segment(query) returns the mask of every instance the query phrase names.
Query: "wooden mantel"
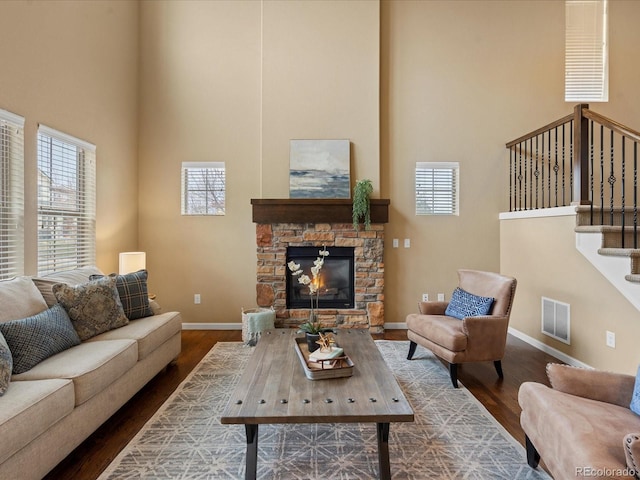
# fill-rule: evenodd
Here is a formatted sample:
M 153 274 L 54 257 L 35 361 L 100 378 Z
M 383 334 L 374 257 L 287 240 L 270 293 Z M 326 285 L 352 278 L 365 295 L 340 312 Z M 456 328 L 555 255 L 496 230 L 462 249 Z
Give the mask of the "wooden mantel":
M 251 199 L 253 213 L 252 218 L 254 223 L 262 224 L 283 223 L 352 223 L 352 199 Z M 371 199 L 371 223 L 388 223 L 388 208 L 390 203 L 390 199 Z

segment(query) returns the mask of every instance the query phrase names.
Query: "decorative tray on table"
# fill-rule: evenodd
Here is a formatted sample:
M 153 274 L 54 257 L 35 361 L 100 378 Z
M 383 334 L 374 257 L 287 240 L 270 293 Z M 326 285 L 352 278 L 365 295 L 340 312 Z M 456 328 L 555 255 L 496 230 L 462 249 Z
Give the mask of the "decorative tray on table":
M 315 361 L 309 358 L 310 353 L 304 337 L 300 338 L 295 338 L 294 347 L 299 358 L 304 371 L 307 378 L 311 380 L 329 379 L 334 378 L 348 377 L 353 375 L 353 369 L 354 365 L 351 359 L 347 356 L 343 354 L 339 356 L 323 360 L 319 359 Z

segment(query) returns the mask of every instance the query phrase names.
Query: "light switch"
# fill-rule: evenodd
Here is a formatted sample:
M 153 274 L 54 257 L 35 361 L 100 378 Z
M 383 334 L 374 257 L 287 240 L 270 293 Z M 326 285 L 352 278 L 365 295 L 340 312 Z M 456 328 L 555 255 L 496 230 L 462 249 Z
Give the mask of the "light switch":
M 393 248 L 398 248 L 399 246 L 399 240 L 396 238 L 395 237 L 392 241 L 392 244 Z
M 410 239 L 406 238 L 404 240 L 404 248 L 410 248 Z

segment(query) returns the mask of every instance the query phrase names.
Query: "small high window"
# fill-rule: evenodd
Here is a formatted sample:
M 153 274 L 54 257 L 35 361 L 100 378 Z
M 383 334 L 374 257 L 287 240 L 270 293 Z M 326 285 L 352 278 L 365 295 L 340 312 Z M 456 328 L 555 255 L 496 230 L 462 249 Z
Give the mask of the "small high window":
M 226 188 L 225 171 L 225 166 L 224 162 L 182 162 L 182 194 L 181 211 L 182 215 L 225 215 L 225 192 Z
M 565 102 L 608 102 L 608 7 L 607 0 L 566 0 L 565 5 Z
M 458 215 L 458 188 L 459 166 L 458 162 L 416 162 L 415 179 L 416 215 Z

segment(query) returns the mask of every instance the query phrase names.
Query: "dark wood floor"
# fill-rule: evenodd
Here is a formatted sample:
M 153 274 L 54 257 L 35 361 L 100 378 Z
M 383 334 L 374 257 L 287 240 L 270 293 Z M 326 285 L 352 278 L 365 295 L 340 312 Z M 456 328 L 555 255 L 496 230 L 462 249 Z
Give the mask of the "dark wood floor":
M 160 373 L 92 435 L 46 476 L 46 480 L 61 479 L 88 480 L 97 478 L 205 355 L 217 342 L 241 341 L 241 331 L 225 331 L 199 330 L 182 332 L 182 351 L 176 363 Z M 519 424 L 520 409 L 517 400 L 517 394 L 520 384 L 525 381 L 535 381 L 548 384 L 545 373 L 546 364 L 558 360 L 509 335 L 506 354 L 503 360 L 504 380 L 499 380 L 491 362 L 460 365 L 458 373 L 459 379 L 487 409 L 520 443 L 524 445 L 524 435 Z M 406 330 L 390 330 L 374 337 L 379 339 L 406 340 Z

